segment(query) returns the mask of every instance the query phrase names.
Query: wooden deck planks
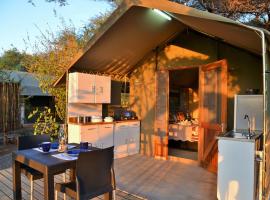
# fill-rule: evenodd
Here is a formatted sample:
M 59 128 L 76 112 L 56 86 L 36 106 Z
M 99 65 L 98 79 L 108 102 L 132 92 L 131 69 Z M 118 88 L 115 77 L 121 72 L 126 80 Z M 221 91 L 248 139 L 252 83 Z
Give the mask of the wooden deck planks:
M 0 157 L 0 199 L 3 200 L 12 200 L 13 198 L 12 174 L 11 163 L 11 155 L 9 154 L 10 155 L 5 155 Z M 23 175 L 21 176 L 22 186 L 22 199 L 25 200 L 29 200 L 30 198 L 30 181 Z M 43 198 L 43 179 L 38 180 L 34 181 L 34 199 L 37 200 L 42 200 Z M 116 199 L 119 200 L 142 200 L 142 198 L 133 195 L 123 191 L 117 190 L 116 193 Z M 62 174 L 60 175 L 55 176 L 55 182 L 62 182 L 63 178 Z M 63 200 L 63 194 L 59 193 L 58 194 L 59 200 Z M 99 196 L 101 197 L 94 198 L 93 200 L 102 200 L 104 196 Z M 69 173 L 67 170 L 66 176 L 67 180 L 69 177 Z M 67 199 L 73 199 L 68 197 Z

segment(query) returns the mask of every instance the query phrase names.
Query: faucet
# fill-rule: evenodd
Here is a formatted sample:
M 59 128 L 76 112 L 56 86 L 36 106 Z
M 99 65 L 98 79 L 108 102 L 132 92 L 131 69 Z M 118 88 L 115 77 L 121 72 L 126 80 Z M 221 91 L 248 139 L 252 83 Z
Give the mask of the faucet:
M 248 114 L 246 114 L 243 116 L 245 117 L 243 118 L 248 120 L 248 132 L 247 137 L 249 140 L 252 136 L 251 130 L 251 126 L 250 119 Z

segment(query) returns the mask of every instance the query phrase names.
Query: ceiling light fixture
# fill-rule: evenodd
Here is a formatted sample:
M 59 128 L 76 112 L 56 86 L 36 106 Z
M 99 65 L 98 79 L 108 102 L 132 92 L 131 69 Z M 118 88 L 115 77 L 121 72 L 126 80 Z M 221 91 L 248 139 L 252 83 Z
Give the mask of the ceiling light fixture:
M 157 9 L 153 9 L 154 11 L 155 12 L 164 18 L 170 21 L 171 20 L 173 19 L 167 14 L 162 11 L 161 11 Z

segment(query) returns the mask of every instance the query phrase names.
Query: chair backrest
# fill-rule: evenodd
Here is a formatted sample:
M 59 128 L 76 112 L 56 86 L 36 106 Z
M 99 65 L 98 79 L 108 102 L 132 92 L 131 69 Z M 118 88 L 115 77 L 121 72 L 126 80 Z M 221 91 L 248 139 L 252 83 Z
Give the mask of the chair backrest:
M 18 142 L 17 144 L 18 150 L 22 150 L 27 149 L 34 148 L 38 147 L 40 143 L 45 142 L 51 141 L 50 140 L 50 136 L 46 134 L 42 134 L 44 135 L 39 135 L 23 136 L 19 136 L 18 138 Z
M 88 152 L 84 152 L 80 153 L 77 161 L 76 172 L 77 185 L 78 197 L 77 199 L 88 199 L 93 198 L 100 195 L 108 192 L 112 192 L 114 188 L 114 183 L 113 162 L 113 157 L 114 153 L 113 151 L 114 147 L 110 147 L 105 149 L 95 150 Z

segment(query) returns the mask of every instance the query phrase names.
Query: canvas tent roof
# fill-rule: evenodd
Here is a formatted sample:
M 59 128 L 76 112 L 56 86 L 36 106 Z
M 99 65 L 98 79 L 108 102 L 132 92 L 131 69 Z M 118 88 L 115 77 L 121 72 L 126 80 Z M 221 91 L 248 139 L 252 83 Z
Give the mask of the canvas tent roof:
M 27 96 L 51 96 L 51 95 L 45 92 L 43 92 L 39 86 L 39 81 L 35 78 L 33 74 L 27 72 L 17 71 L 5 70 L 3 71 L 9 79 L 13 82 L 19 82 L 21 88 L 20 95 Z
M 69 71 L 94 72 L 99 72 L 109 74 L 116 74 L 124 75 L 130 72 L 142 58 L 158 46 L 165 43 L 171 39 L 177 34 L 189 27 L 190 28 L 202 33 L 221 40 L 234 46 L 242 48 L 259 55 L 262 55 L 262 37 L 260 33 L 261 29 L 245 25 L 221 16 L 202 11 L 179 4 L 165 0 L 124 0 L 121 4 L 101 27 L 95 36 L 89 42 L 84 50 L 78 54 L 69 67 Z M 161 10 L 172 17 L 171 21 L 165 19 L 157 15 L 153 10 L 153 8 Z M 60 83 L 64 80 L 65 74 L 54 84 L 56 85 Z M 267 37 L 269 37 L 269 31 L 263 30 Z

